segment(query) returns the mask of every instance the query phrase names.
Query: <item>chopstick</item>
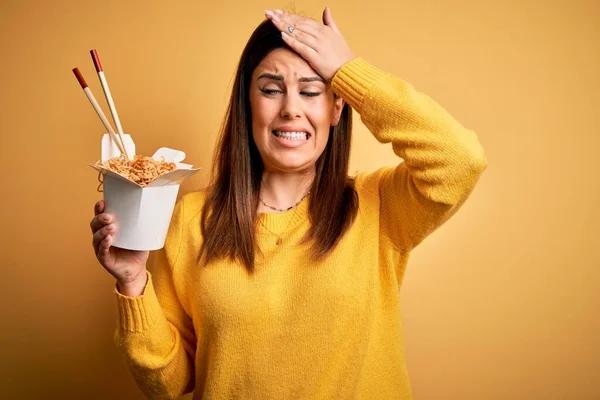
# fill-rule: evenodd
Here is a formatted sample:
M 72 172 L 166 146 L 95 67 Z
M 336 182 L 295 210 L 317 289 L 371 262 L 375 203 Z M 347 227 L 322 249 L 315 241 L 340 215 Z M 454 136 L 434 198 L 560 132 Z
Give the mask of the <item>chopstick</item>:
M 77 67 L 72 70 L 75 76 L 79 82 L 83 90 L 108 132 L 112 140 L 115 144 L 122 155 L 126 155 L 122 144 L 119 140 L 106 117 L 99 105 L 90 89 L 78 68 Z
M 114 122 L 116 126 L 119 137 L 123 145 L 123 149 L 125 152 L 125 156 L 127 160 L 131 160 L 130 156 L 128 155 L 123 134 L 123 130 L 121 124 L 106 78 L 98 55 L 96 50 L 94 49 L 90 51 L 90 52 L 96 70 L 111 113 Z

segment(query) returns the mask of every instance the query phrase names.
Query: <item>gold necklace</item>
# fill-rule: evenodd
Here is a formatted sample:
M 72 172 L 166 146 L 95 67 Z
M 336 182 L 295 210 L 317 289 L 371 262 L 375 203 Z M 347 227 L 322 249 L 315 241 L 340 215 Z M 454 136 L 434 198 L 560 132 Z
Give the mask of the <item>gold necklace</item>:
M 298 208 L 296 208 L 294 212 L 285 229 L 279 234 L 276 233 L 270 230 L 262 221 L 259 216 L 259 221 L 264 228 L 270 233 L 277 237 L 278 238 L 276 242 L 277 246 L 283 243 L 283 237 L 285 233 L 286 233 L 290 226 L 292 221 L 293 221 L 298 210 Z M 299 204 L 300 202 L 296 203 Z
M 292 206 L 289 207 L 285 209 L 280 209 L 270 205 L 264 202 L 264 200 L 259 195 L 259 199 L 263 205 L 273 210 L 281 212 L 285 212 L 290 210 L 293 208 L 298 206 L 310 193 L 310 191 L 306 191 L 308 192 L 297 202 Z

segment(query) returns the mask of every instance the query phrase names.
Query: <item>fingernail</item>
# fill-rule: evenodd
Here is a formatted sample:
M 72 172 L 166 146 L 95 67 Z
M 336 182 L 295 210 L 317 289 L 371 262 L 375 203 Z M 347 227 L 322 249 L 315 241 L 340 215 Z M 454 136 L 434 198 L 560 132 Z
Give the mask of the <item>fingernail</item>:
M 265 10 L 264 12 L 266 16 L 270 18 L 274 17 L 273 11 L 272 13 L 270 10 Z
M 272 20 L 279 23 L 280 21 L 280 20 L 277 16 L 273 15 Z
M 284 32 L 281 32 L 282 37 L 285 39 L 289 39 L 290 36 Z
M 111 219 L 109 215 L 104 215 L 106 216 L 103 216 L 102 220 L 105 222 L 110 222 Z
M 276 8 L 275 13 L 282 15 L 285 13 L 281 10 L 277 9 Z

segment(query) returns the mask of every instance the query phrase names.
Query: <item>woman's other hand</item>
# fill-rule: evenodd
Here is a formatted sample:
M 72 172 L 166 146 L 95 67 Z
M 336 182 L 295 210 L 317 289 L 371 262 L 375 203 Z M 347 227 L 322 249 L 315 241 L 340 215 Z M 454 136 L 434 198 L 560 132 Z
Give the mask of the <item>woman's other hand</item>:
M 264 13 L 282 33 L 283 40 L 295 51 L 302 56 L 321 77 L 329 82 L 342 66 L 355 58 L 349 46 L 339 30 L 332 17 L 329 8 L 325 8 L 323 15 L 323 24 L 307 18 L 277 10 L 273 11 L 268 10 Z

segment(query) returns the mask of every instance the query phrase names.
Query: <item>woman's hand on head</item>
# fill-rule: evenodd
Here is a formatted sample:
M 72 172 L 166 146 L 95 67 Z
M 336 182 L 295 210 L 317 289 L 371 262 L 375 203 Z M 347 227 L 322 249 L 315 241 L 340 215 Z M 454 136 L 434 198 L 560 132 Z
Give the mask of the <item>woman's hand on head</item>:
M 323 15 L 323 24 L 310 19 L 278 10 L 274 11 L 266 10 L 265 15 L 282 33 L 283 40 L 295 51 L 302 56 L 321 77 L 329 82 L 342 66 L 355 58 L 349 46 L 339 30 L 332 17 L 329 8 L 325 8 Z

